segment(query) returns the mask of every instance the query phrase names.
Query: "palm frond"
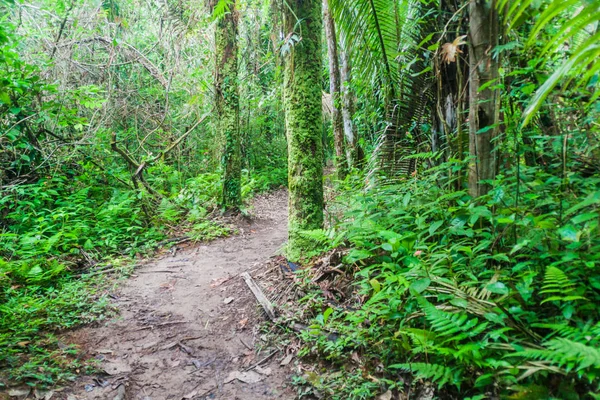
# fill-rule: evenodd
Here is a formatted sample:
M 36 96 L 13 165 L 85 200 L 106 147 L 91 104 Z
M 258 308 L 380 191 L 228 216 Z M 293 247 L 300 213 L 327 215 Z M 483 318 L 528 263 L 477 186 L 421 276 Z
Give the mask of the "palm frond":
M 600 72 L 600 30 L 600 3 L 596 1 L 578 0 L 550 0 L 539 16 L 527 42 L 527 46 L 531 47 L 535 44 L 541 32 L 548 27 L 557 24 L 557 19 L 563 17 L 562 25 L 550 38 L 540 54 L 548 60 L 555 54 L 563 52 L 565 43 L 570 46 L 570 53 L 554 71 L 542 86 L 537 89 L 524 112 L 523 126 L 530 121 L 541 107 L 544 101 L 556 86 L 566 80 L 565 84 L 572 84 L 576 87 L 584 87 L 588 85 L 598 88 L 598 80 L 590 85 L 591 78 Z M 501 0 L 497 3 L 500 10 L 505 10 L 504 15 L 510 27 L 516 27 L 525 20 L 524 15 L 536 2 L 532 0 L 519 1 Z M 597 89 L 595 94 L 591 97 L 592 101 L 597 99 L 598 93 Z
M 344 44 L 343 48 L 350 49 L 355 69 L 359 78 L 378 86 L 380 90 L 388 90 L 393 86 L 393 82 L 397 81 L 399 68 L 396 59 L 398 52 L 398 39 L 395 15 L 395 2 L 386 0 L 359 0 L 351 2 L 340 0 L 331 0 L 330 7 L 340 33 L 341 40 Z

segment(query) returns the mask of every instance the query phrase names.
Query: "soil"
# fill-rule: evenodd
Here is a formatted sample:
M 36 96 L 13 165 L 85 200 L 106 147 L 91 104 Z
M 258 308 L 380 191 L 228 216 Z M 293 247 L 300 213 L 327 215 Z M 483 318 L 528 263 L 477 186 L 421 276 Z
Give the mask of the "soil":
M 266 262 L 280 250 L 287 238 L 287 193 L 281 191 L 255 199 L 251 219 L 237 221 L 238 233 L 228 238 L 178 249 L 135 270 L 134 275 L 112 294 L 120 315 L 101 326 L 87 327 L 70 333 L 67 341 L 77 343 L 86 358 L 97 358 L 100 373 L 82 377 L 70 388 L 54 395 L 52 399 L 113 399 L 117 400 L 208 399 L 294 399 L 294 390 L 290 387 L 291 365 L 282 366 L 280 361 L 290 359 L 285 352 L 269 345 L 259 327 L 267 318 L 239 274 L 243 272 L 260 273 Z

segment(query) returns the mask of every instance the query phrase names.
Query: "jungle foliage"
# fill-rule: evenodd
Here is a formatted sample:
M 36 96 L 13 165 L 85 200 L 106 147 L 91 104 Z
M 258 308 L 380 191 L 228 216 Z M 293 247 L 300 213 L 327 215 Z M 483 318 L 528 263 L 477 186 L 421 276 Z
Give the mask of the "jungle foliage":
M 53 386 L 92 366 L 76 358 L 75 350 L 56 338 L 64 330 L 102 318 L 111 312 L 107 298 L 111 283 L 99 277 L 108 270 L 120 276 L 130 273 L 136 261 L 178 234 L 205 241 L 231 232 L 219 219 L 225 209 L 244 211 L 244 201 L 254 194 L 289 185 L 290 195 L 288 258 L 310 265 L 326 251 L 345 253 L 334 272 L 348 278 L 346 287 L 336 291 L 314 284 L 309 266 L 296 274 L 305 294 L 298 318 L 311 318 L 309 329 L 301 332 L 302 354 L 318 368 L 295 378 L 300 395 L 342 399 L 401 398 L 425 392 L 442 399 L 600 399 L 600 231 L 600 81 L 600 3 L 595 0 L 301 0 L 162 0 L 0 0 L 0 387 L 11 382 Z M 323 178 L 332 160 L 337 171 Z
M 600 9 L 597 2 L 577 1 L 510 2 L 344 1 L 329 0 L 343 43 L 354 53 L 354 91 L 359 92 L 357 118 L 367 118 L 379 127 L 366 170 L 339 183 L 339 197 L 331 209 L 328 229 L 304 232 L 310 239 L 321 242 L 323 251 L 338 249 L 347 255 L 329 273 L 350 277 L 320 281 L 308 271 L 304 277 L 301 319 L 312 313 L 312 324 L 302 335 L 306 359 L 324 360 L 318 369 L 297 379 L 301 396 L 317 393 L 327 398 L 354 399 L 432 396 L 443 399 L 509 398 L 514 399 L 591 399 L 600 396 L 599 319 L 600 272 L 598 268 L 600 187 L 598 161 L 599 118 L 597 42 Z M 486 51 L 497 65 L 496 77 L 473 81 L 472 47 L 474 3 L 493 18 L 495 6 L 499 28 Z M 495 91 L 498 122 L 481 124 L 484 103 L 473 103 L 473 89 L 479 97 L 486 91 Z M 493 173 L 476 185 L 485 185 L 485 191 L 472 191 L 472 169 L 486 163 Z M 473 131 L 472 118 L 481 119 Z
M 214 25 L 212 16 L 206 11 L 171 1 L 157 7 L 148 3 L 104 1 L 99 9 L 94 1 L 45 1 L 37 2 L 0 2 L 0 371 L 0 385 L 17 381 L 50 386 L 73 376 L 74 371 L 87 368 L 74 356 L 74 350 L 59 343 L 55 334 L 109 314 L 106 285 L 97 272 L 108 268 L 118 275 L 127 273 L 137 257 L 151 252 L 169 236 L 182 234 L 196 240 L 207 240 L 230 233 L 230 229 L 214 219 L 223 204 L 221 162 L 219 154 L 224 139 L 213 135 L 213 121 L 207 117 L 212 108 L 210 69 L 214 66 L 208 34 Z M 256 193 L 287 185 L 284 126 L 276 90 L 263 83 L 280 78 L 269 45 L 268 26 L 255 30 L 254 17 L 262 11 L 262 3 L 247 3 L 248 17 L 239 21 L 246 51 L 253 53 L 239 67 L 245 83 L 239 98 L 244 139 L 239 146 L 244 155 L 238 191 L 244 200 Z

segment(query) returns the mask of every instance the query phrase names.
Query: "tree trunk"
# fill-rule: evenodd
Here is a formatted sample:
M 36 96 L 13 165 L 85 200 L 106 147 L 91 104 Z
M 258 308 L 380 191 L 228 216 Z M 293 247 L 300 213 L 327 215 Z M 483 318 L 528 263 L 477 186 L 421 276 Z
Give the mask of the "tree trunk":
M 289 0 L 284 8 L 285 28 L 285 36 L 291 40 L 294 35 L 302 40 L 291 43 L 290 49 L 285 56 L 284 81 L 284 102 L 288 151 L 289 227 L 288 258 L 299 259 L 302 250 L 311 245 L 310 241 L 301 235 L 302 230 L 321 229 L 323 222 L 323 163 L 321 85 L 322 62 L 321 55 L 321 0 Z
M 469 7 L 470 26 L 469 41 L 469 74 L 469 101 L 470 105 L 469 120 L 469 145 L 471 160 L 469 171 L 469 191 L 472 196 L 477 197 L 485 194 L 491 189 L 490 185 L 481 181 L 494 179 L 496 174 L 497 156 L 495 139 L 498 135 L 499 107 L 499 91 L 493 88 L 498 78 L 498 61 L 492 57 L 492 50 L 498 43 L 498 15 L 495 0 L 471 0 Z M 487 86 L 481 90 L 483 85 Z
M 330 91 L 332 98 L 332 124 L 334 140 L 335 156 L 335 163 L 337 170 L 337 175 L 340 180 L 343 180 L 347 174 L 347 163 L 345 158 L 344 133 L 344 128 L 342 116 L 340 109 L 340 73 L 335 25 L 329 9 L 328 0 L 323 0 L 323 8 L 325 31 L 327 43 L 330 79 Z
M 341 52 L 341 71 L 342 113 L 344 132 L 347 144 L 346 151 L 348 161 L 348 165 L 352 168 L 359 168 L 363 165 L 364 154 L 358 142 L 353 121 L 354 107 L 354 100 L 351 88 L 351 64 L 347 49 Z
M 218 137 L 224 139 L 224 149 L 222 162 L 224 174 L 223 181 L 222 203 L 223 209 L 237 211 L 241 203 L 241 154 L 239 120 L 238 67 L 237 57 L 238 53 L 237 41 L 238 27 L 238 14 L 235 3 L 233 1 L 224 15 L 218 20 L 215 31 L 216 61 L 215 86 L 215 103 L 217 122 L 216 122 Z

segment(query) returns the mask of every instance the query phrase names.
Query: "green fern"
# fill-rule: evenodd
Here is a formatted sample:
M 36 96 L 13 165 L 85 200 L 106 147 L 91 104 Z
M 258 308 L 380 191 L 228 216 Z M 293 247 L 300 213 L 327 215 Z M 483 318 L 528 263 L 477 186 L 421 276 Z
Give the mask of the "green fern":
M 552 331 L 548 337 L 559 337 L 586 344 L 598 346 L 600 343 L 600 322 L 594 324 L 589 323 L 584 326 L 573 327 L 565 324 L 544 324 L 542 323 L 532 324 L 533 327 L 548 329 Z
M 467 313 L 450 313 L 439 309 L 423 298 L 419 298 L 419 303 L 422 309 L 425 314 L 425 318 L 430 322 L 432 330 L 439 336 L 445 337 L 452 336 L 452 340 L 457 341 L 464 338 L 475 336 L 484 330 L 488 326 L 487 322 L 480 324 L 477 318 L 469 319 Z M 459 335 L 455 334 L 462 333 Z
M 436 383 L 441 387 L 447 384 L 451 384 L 459 388 L 462 379 L 461 374 L 462 370 L 447 367 L 439 364 L 421 363 L 404 363 L 400 364 L 389 365 L 391 369 L 399 369 L 413 372 L 418 377 L 425 379 L 431 380 L 431 382 Z
M 564 369 L 568 372 L 573 371 L 581 371 L 591 368 L 596 369 L 600 369 L 600 350 L 582 343 L 563 338 L 554 338 L 545 343 L 546 349 L 527 349 L 516 354 L 528 359 L 533 359 L 546 362 Z
M 544 281 L 540 294 L 547 294 L 551 296 L 542 301 L 541 304 L 551 301 L 570 301 L 583 299 L 585 298 L 574 294 L 575 290 L 575 285 L 566 275 L 563 271 L 558 268 L 550 265 L 546 270 Z

